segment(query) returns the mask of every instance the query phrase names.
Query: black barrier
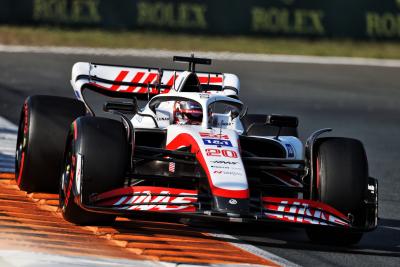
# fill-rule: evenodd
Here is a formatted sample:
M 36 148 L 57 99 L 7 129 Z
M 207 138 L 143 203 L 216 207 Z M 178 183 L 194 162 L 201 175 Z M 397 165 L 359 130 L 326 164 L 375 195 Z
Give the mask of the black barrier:
M 207 34 L 216 35 L 237 35 L 274 36 L 320 38 L 344 38 L 378 40 L 400 40 L 400 0 L 119 0 L 113 1 L 107 0 L 0 0 L 0 23 L 15 25 L 49 25 L 75 27 L 92 27 L 110 29 L 135 30 L 150 30 Z

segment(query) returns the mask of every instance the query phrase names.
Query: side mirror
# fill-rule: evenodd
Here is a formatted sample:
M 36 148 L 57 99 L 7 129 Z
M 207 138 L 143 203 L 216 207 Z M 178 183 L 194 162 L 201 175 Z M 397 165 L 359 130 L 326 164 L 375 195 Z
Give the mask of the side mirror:
M 231 125 L 231 115 L 227 114 L 213 114 L 211 117 L 211 125 L 212 127 L 225 128 L 230 125 Z
M 103 110 L 107 112 L 114 111 L 116 111 L 122 113 L 137 113 L 137 105 L 134 104 L 136 103 L 128 102 L 114 102 L 108 101 L 110 102 L 105 102 L 103 106 Z
M 281 115 L 268 115 L 265 122 L 267 125 L 271 125 L 279 127 L 297 127 L 298 125 L 298 119 L 297 117 Z
M 239 119 L 242 119 L 245 115 L 246 117 L 246 115 L 248 112 L 248 106 L 245 106 L 242 110 L 239 115 Z
M 281 115 L 257 115 L 257 121 L 256 121 L 252 123 L 248 126 L 247 127 L 243 133 L 245 135 L 249 133 L 251 129 L 255 126 L 273 126 L 278 127 L 278 131 L 275 138 L 277 139 L 280 135 L 281 129 L 284 127 L 289 127 L 296 128 L 298 125 L 298 119 L 297 117 Z

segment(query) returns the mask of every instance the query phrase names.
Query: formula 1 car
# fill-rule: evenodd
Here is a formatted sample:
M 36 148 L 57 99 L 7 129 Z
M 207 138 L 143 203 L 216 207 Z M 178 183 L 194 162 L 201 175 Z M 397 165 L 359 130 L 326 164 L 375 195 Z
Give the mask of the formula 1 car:
M 31 96 L 26 99 L 21 112 L 16 153 L 16 180 L 20 189 L 27 191 L 59 192 L 60 208 L 65 219 L 80 225 L 112 223 L 117 215 L 121 216 L 144 212 L 173 214 L 183 217 L 240 222 L 280 222 L 304 226 L 311 241 L 347 245 L 357 243 L 365 232 L 377 227 L 378 184 L 376 179 L 369 177 L 366 154 L 362 143 L 355 139 L 335 137 L 319 137 L 332 129 L 324 129 L 314 132 L 303 146 L 297 134 L 298 119 L 292 116 L 247 114 L 247 109 L 239 99 L 240 85 L 238 77 L 234 74 L 196 71 L 196 64 L 211 64 L 211 59 L 197 58 L 193 57 L 174 57 L 174 61 L 189 63 L 187 71 L 142 67 L 131 67 L 79 62 L 73 66 L 71 81 L 77 100 L 53 96 Z M 103 110 L 118 118 L 98 117 L 85 98 L 86 92 L 96 92 L 112 100 L 104 102 Z M 143 109 L 139 107 L 138 100 L 147 101 Z

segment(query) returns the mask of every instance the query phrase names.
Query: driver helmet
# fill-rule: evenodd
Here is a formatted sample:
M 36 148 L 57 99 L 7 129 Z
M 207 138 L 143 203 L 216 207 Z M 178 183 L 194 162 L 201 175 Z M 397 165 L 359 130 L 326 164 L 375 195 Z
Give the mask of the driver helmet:
M 174 123 L 176 124 L 193 125 L 200 125 L 202 121 L 203 117 L 203 113 L 201 105 L 196 102 L 192 101 L 178 101 L 175 103 L 174 110 Z

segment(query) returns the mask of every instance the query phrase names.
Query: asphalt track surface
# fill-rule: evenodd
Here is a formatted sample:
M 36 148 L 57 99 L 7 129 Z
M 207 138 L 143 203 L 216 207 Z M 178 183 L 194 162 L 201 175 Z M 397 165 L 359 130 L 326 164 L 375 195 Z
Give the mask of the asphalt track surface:
M 300 120 L 300 134 L 303 139 L 317 129 L 328 127 L 334 128 L 332 135 L 358 138 L 364 143 L 369 159 L 370 175 L 379 179 L 379 215 L 380 219 L 378 229 L 365 235 L 359 244 L 350 248 L 315 245 L 308 243 L 303 229 L 271 226 L 240 225 L 204 226 L 210 232 L 223 229 L 225 233 L 235 235 L 241 241 L 249 243 L 285 258 L 295 263 L 306 266 L 400 266 L 400 183 L 399 179 L 400 167 L 400 68 L 394 68 L 332 65 L 275 63 L 233 62 L 215 61 L 211 70 L 236 73 L 241 78 L 241 98 L 248 106 L 251 113 L 278 113 L 297 115 Z M 0 53 L 0 115 L 15 123 L 18 121 L 20 108 L 26 96 L 36 94 L 47 94 L 74 97 L 69 81 L 72 64 L 78 61 L 86 61 L 121 64 L 168 67 L 184 67 L 173 63 L 169 60 L 134 57 L 123 57 L 35 54 L 20 53 Z

